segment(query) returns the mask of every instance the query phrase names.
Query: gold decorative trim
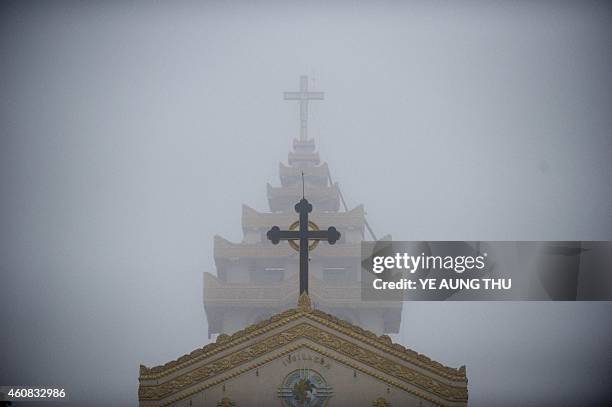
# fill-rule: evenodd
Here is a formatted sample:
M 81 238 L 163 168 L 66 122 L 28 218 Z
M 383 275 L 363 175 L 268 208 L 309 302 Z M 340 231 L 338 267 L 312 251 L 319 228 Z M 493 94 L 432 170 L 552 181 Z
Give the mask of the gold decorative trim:
M 383 382 L 405 391 L 424 400 L 431 402 L 440 407 L 452 407 L 458 405 L 467 405 L 467 399 L 463 402 L 459 402 L 452 404 L 441 403 L 427 394 L 409 387 L 399 382 L 393 380 L 364 368 L 349 359 L 345 359 L 329 352 L 322 348 L 305 343 L 291 346 L 260 361 L 244 368 L 238 370 L 228 375 L 223 375 L 214 380 L 195 387 L 188 392 L 180 396 L 175 397 L 160 404 L 155 405 L 151 404 L 147 404 L 148 407 L 166 407 L 176 402 L 187 398 L 193 395 L 257 368 L 258 368 L 274 360 L 289 354 L 303 348 L 309 349 L 320 354 L 377 379 Z M 142 400 L 139 395 L 139 401 L 148 401 L 153 402 L 157 400 Z
M 303 313 L 296 309 L 290 309 L 258 323 L 251 325 L 244 329 L 236 332 L 231 336 L 224 334 L 219 335 L 216 342 L 208 344 L 201 348 L 195 350 L 188 354 L 182 356 L 177 359 L 155 367 L 149 368 L 140 364 L 140 381 L 147 380 L 157 379 L 175 372 L 199 361 L 205 359 L 231 347 L 253 338 L 285 324 L 299 318 Z M 228 342 L 225 337 L 230 337 Z
M 319 345 L 334 351 L 348 358 L 359 362 L 409 385 L 415 386 L 433 394 L 438 397 L 451 403 L 467 401 L 467 388 L 461 385 L 457 386 L 441 382 L 422 373 L 412 368 L 396 362 L 313 325 L 306 323 L 301 323 L 275 335 L 219 358 L 160 384 L 150 385 L 141 384 L 139 390 L 139 400 L 161 400 L 196 384 L 219 376 L 228 371 L 289 344 L 300 338 L 308 339 Z M 381 378 L 377 373 L 366 371 L 370 375 Z M 399 387 L 406 388 L 405 384 Z
M 223 397 L 217 404 L 217 407 L 235 407 L 236 405 L 236 403 L 232 400 L 227 397 Z
M 160 366 L 149 368 L 141 365 L 140 380 L 157 379 L 211 356 L 221 351 L 269 331 L 304 316 L 342 333 L 352 338 L 359 340 L 395 356 L 441 376 L 447 379 L 467 382 L 465 366 L 455 369 L 441 364 L 424 355 L 398 344 L 394 344 L 387 335 L 378 336 L 372 332 L 316 309 L 301 308 L 298 300 L 298 308 L 288 310 L 237 332 L 230 336 L 223 334 L 218 337 L 216 343 L 209 344 L 177 359 Z
M 311 302 L 307 292 L 303 292 L 299 297 L 298 299 L 297 308 L 300 312 L 306 313 L 310 313 L 312 310 Z
M 372 404 L 373 407 L 391 407 L 391 405 L 386 399 L 382 397 L 379 397 L 373 401 Z
M 315 309 L 311 313 L 308 317 L 348 336 L 369 344 L 377 348 L 393 355 L 401 359 L 412 363 L 424 369 L 437 374 L 447 379 L 458 381 L 467 381 L 465 365 L 457 369 L 446 366 L 430 358 L 411 349 L 407 348 L 400 344 L 393 343 L 391 339 L 388 335 L 383 335 L 379 336 L 372 332 L 355 325 L 349 323 L 334 316 Z
M 300 251 L 300 245 L 293 240 L 287 240 L 291 248 L 298 252 Z M 308 229 L 314 231 L 318 231 L 320 230 L 317 224 L 309 219 L 308 223 Z M 308 251 L 312 251 L 319 245 L 319 240 L 314 240 L 308 244 Z M 293 231 L 299 228 L 300 223 L 299 219 L 290 225 L 288 229 L 291 231 Z M 298 240 L 300 239 L 295 239 Z

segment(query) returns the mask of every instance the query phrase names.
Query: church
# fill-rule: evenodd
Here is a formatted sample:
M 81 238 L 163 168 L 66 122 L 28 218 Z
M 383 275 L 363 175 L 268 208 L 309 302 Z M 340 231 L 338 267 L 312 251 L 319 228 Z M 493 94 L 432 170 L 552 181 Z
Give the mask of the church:
M 468 394 L 466 369 L 448 367 L 392 341 L 388 335 L 400 331 L 402 302 L 360 300 L 360 242 L 365 239 L 365 229 L 376 241 L 362 206 L 349 210 L 337 184 L 333 182 L 327 164 L 321 163 L 313 141 L 307 135 L 308 101 L 323 99 L 323 92 L 308 91 L 308 77 L 301 76 L 299 92 L 285 92 L 285 99 L 298 101 L 300 109 L 300 137 L 294 141 L 287 165 L 280 164 L 281 187 L 268 186 L 269 213 L 262 213 L 243 205 L 242 221 L 244 236 L 242 243 L 232 243 L 216 235 L 214 251 L 217 274 L 204 274 L 204 306 L 209 324 L 209 336 L 216 341 L 161 366 L 140 368 L 138 397 L 140 407 L 183 406 L 213 407 L 268 406 L 305 407 L 332 406 L 441 406 L 452 407 L 467 406 Z

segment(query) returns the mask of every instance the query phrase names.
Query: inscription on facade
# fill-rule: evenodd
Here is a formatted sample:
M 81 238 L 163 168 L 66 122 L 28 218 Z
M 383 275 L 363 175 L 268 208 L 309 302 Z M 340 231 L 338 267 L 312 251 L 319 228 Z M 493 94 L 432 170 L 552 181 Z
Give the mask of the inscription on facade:
M 283 359 L 283 366 L 290 366 L 298 362 L 311 362 L 320 366 L 328 370 L 330 369 L 332 360 L 319 355 L 306 352 L 296 352 L 289 355 Z

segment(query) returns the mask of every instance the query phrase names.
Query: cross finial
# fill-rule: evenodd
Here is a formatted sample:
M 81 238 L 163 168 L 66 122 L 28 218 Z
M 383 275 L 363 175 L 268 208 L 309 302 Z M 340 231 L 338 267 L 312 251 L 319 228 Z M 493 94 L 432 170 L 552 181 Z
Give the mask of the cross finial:
M 299 101 L 300 107 L 300 141 L 306 141 L 308 137 L 307 134 L 308 110 L 308 102 L 311 100 L 324 100 L 324 92 L 311 92 L 308 88 L 308 76 L 302 75 L 300 78 L 300 90 L 297 92 L 284 92 L 284 100 L 295 100 Z
M 335 227 L 331 226 L 326 230 L 318 230 L 315 224 L 309 221 L 308 215 L 312 210 L 312 206 L 306 198 L 302 198 L 295 206 L 295 210 L 299 215 L 299 230 L 282 230 L 277 226 L 273 226 L 267 233 L 267 237 L 273 244 L 277 244 L 282 240 L 299 240 L 299 246 L 296 246 L 296 250 L 299 248 L 300 258 L 300 294 L 308 293 L 308 273 L 309 251 L 309 240 L 326 240 L 330 244 L 334 244 L 339 240 L 341 235 Z M 310 225 L 314 226 L 314 230 L 309 230 Z
M 302 199 L 305 199 L 305 188 L 304 177 L 304 173 L 302 170 L 301 174 L 302 184 L 302 190 L 303 194 Z

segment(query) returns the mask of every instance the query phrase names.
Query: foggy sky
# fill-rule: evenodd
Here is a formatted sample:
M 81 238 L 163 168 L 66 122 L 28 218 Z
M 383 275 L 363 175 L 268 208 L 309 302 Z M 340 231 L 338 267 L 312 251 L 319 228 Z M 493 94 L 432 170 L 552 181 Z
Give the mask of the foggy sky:
M 314 76 L 314 89 L 326 92 L 326 101 L 311 103 L 310 131 L 351 207 L 363 203 L 377 235 L 390 234 L 397 240 L 612 240 L 612 38 L 610 5 L 594 2 L 451 2 L 309 3 L 262 2 L 258 4 L 111 2 L 7 2 L 0 7 L 0 187 L 1 207 L 0 384 L 57 384 L 68 388 L 75 405 L 137 405 L 138 364 L 162 364 L 207 343 L 207 326 L 202 303 L 202 272 L 214 270 L 212 238 L 215 233 L 239 242 L 241 203 L 266 211 L 265 182 L 278 183 L 278 165 L 299 133 L 297 105 L 282 100 L 282 92 L 297 90 L 299 74 Z M 450 366 L 468 365 L 470 405 L 577 405 L 608 396 L 612 377 L 610 303 L 405 303 L 400 342 Z

